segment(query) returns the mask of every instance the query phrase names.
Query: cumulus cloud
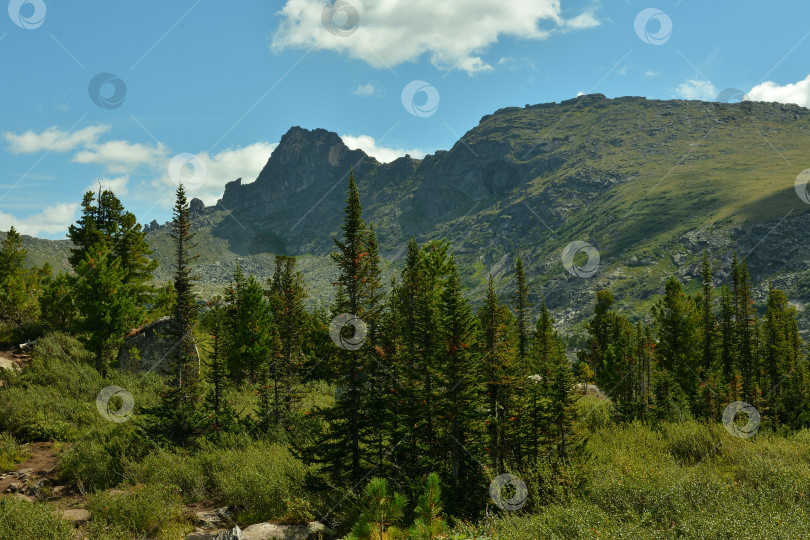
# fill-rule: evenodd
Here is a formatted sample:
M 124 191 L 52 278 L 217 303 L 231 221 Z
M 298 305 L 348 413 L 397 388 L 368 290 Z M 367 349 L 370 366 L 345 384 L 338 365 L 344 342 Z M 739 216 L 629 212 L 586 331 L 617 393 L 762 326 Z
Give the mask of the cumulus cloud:
M 110 129 L 110 125 L 93 125 L 77 131 L 70 133 L 51 127 L 40 133 L 36 133 L 30 130 L 19 135 L 11 132 L 4 132 L 3 137 L 9 144 L 9 150 L 15 154 L 25 154 L 43 151 L 53 151 L 61 153 L 68 152 L 82 146 L 95 144 L 99 136 Z
M 482 0 L 444 0 L 439 3 L 432 0 L 415 0 L 408 2 L 397 0 L 350 0 L 341 4 L 342 8 L 333 10 L 334 24 L 343 31 L 337 32 L 327 28 L 323 17 L 325 5 L 324 0 L 287 0 L 280 12 L 281 22 L 273 37 L 271 48 L 277 52 L 292 48 L 302 48 L 335 51 L 363 61 L 376 68 L 384 68 L 415 60 L 426 53 L 432 64 L 441 69 L 457 68 L 472 73 L 494 69 L 480 56 L 503 35 L 524 39 L 546 39 L 552 34 L 594 27 L 600 24 L 591 10 L 568 19 L 563 17 L 559 0 L 508 0 L 497 2 Z M 356 29 L 352 17 L 357 13 Z
M 113 178 L 100 178 L 95 182 L 86 186 L 82 191 L 84 193 L 88 191 L 98 192 L 99 187 L 103 190 L 112 190 L 118 197 L 128 195 L 128 187 L 129 175 L 119 177 Z
M 60 203 L 55 205 L 47 207 L 40 212 L 23 218 L 19 218 L 4 212 L 0 212 L 0 230 L 6 231 L 13 225 L 20 233 L 34 236 L 64 234 L 70 224 L 74 222 L 80 205 L 76 203 Z
M 169 172 L 169 164 L 173 156 L 166 160 L 160 177 L 151 182 L 152 187 L 166 193 L 173 193 L 179 179 L 184 182 L 189 198 L 195 197 L 200 199 L 207 205 L 213 205 L 222 195 L 225 183 L 242 177 L 246 183 L 255 180 L 278 143 L 258 142 L 245 147 L 227 149 L 214 155 L 204 152 L 192 155 L 194 158 L 188 161 L 188 165 L 173 173 Z M 166 205 L 172 204 L 172 199 L 166 198 Z
M 102 165 L 107 172 L 113 174 L 123 174 L 130 173 L 142 166 L 156 166 L 166 159 L 167 151 L 164 145 L 149 145 L 121 140 L 116 140 L 97 144 L 87 145 L 84 150 L 77 153 L 72 160 L 77 163 Z
M 771 81 L 767 81 L 754 87 L 746 95 L 745 100 L 788 103 L 796 104 L 805 107 L 810 107 L 810 75 L 805 79 L 796 83 L 792 83 L 781 85 Z
M 39 133 L 30 130 L 23 133 L 4 132 L 3 137 L 8 143 L 8 151 L 17 154 L 22 154 L 52 151 L 63 153 L 76 151 L 71 160 L 76 163 L 101 165 L 106 173 L 116 175 L 130 174 L 140 167 L 144 166 L 153 168 L 160 167 L 166 158 L 167 150 L 163 144 L 145 144 L 119 140 L 99 142 L 99 137 L 111 128 L 107 125 L 92 125 L 69 134 L 53 126 Z
M 683 99 L 690 100 L 714 100 L 719 92 L 712 83 L 706 80 L 694 79 L 689 79 L 678 86 L 676 90 L 676 96 Z
M 424 151 L 417 149 L 391 148 L 378 145 L 373 137 L 366 135 L 352 136 L 354 135 L 342 135 L 341 138 L 348 147 L 352 149 L 361 149 L 367 154 L 375 158 L 382 163 L 388 163 L 407 154 L 415 158 L 421 158 L 425 155 Z

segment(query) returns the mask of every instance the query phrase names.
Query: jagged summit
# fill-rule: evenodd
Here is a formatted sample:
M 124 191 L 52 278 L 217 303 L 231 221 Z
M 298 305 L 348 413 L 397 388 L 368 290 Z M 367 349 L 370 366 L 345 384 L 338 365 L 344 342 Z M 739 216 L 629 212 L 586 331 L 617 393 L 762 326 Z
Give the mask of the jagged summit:
M 310 280 L 321 284 L 325 302 L 331 293 L 328 259 L 342 220 L 348 170 L 354 168 L 366 220 L 375 224 L 383 257 L 395 262 L 410 237 L 451 241 L 459 267 L 474 295 L 480 295 L 490 272 L 508 295 L 515 256 L 522 254 L 532 289 L 544 295 L 550 307 L 571 310 L 557 315 L 564 325 L 585 315 L 595 289 L 608 286 L 630 307 L 662 289 L 663 280 L 674 273 L 686 281 L 696 278 L 701 254 L 705 249 L 717 260 L 717 276 L 722 276 L 733 248 L 746 255 L 756 280 L 795 291 L 797 301 L 808 302 L 797 284 L 807 268 L 805 253 L 810 252 L 810 239 L 802 233 L 810 224 L 809 206 L 796 196 L 794 178 L 809 165 L 806 151 L 810 146 L 810 109 L 775 103 L 723 103 L 626 97 L 611 99 L 597 93 L 555 103 L 503 108 L 485 117 L 449 149 L 417 159 L 404 157 L 383 165 L 360 150 L 350 150 L 336 133 L 293 127 L 284 135 L 255 182 L 237 180 L 226 185 L 220 208 L 206 208 L 194 215 L 202 240 L 209 245 L 209 266 L 201 269 L 207 279 L 225 282 L 236 261 L 257 274 L 266 271 L 273 254 L 306 255 Z M 599 270 L 591 279 L 575 278 L 561 264 L 562 249 L 575 240 L 586 242 L 598 249 L 601 259 Z M 149 233 L 157 246 L 165 231 Z
M 255 181 L 249 184 L 242 185 L 241 179 L 226 184 L 224 195 L 218 204 L 229 209 L 263 205 L 287 198 L 312 186 L 327 185 L 343 176 L 350 167 L 360 162 L 377 163 L 375 159 L 366 155 L 362 150 L 350 150 L 337 134 L 323 129 L 307 130 L 296 125 L 285 133 Z

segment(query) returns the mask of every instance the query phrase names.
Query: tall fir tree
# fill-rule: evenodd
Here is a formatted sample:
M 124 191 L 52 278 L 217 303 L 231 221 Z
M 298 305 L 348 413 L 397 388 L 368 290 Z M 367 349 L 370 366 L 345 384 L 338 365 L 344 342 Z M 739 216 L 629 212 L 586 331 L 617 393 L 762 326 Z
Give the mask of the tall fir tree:
M 441 295 L 440 308 L 440 350 L 437 371 L 438 382 L 446 390 L 440 394 L 439 411 L 439 430 L 444 459 L 447 464 L 450 488 L 450 505 L 457 514 L 469 515 L 479 503 L 471 486 L 479 485 L 483 476 L 479 463 L 483 456 L 482 434 L 483 422 L 479 413 L 483 404 L 481 399 L 483 395 L 481 367 L 478 361 L 476 337 L 477 327 L 470 306 L 464 295 L 455 260 L 451 257 L 447 281 Z
M 704 251 L 701 267 L 702 292 L 701 303 L 702 359 L 702 364 L 704 376 L 707 376 L 714 365 L 715 358 L 717 325 L 713 309 L 714 307 L 714 290 L 712 281 L 711 264 L 707 255 Z
M 509 425 L 513 413 L 510 392 L 517 384 L 520 376 L 515 364 L 514 343 L 509 332 L 511 311 L 498 300 L 491 274 L 484 301 L 478 312 L 481 331 L 480 350 L 487 405 L 490 465 L 495 472 L 504 471 L 508 440 L 512 434 Z
M 356 485 L 370 464 L 365 449 L 365 441 L 372 436 L 367 414 L 369 370 L 372 360 L 370 348 L 362 346 L 357 349 L 338 348 L 334 353 L 336 373 L 344 389 L 336 395 L 335 405 L 324 412 L 327 428 L 324 437 L 314 445 L 321 448 L 314 449 L 315 459 L 324 463 L 333 481 L 343 484 Z M 367 323 L 365 317 L 374 316 L 376 309 L 374 278 L 379 278 L 379 266 L 374 264 L 369 255 L 369 230 L 362 216 L 362 209 L 353 171 L 349 171 L 348 192 L 340 239 L 335 239 L 336 250 L 331 256 L 338 269 L 338 276 L 335 284 L 339 290 L 333 305 L 333 316 L 348 312 Z
M 202 399 L 199 358 L 193 334 L 197 321 L 198 311 L 194 289 L 194 282 L 198 279 L 193 272 L 193 265 L 198 256 L 194 251 L 197 247 L 191 228 L 190 212 L 184 186 L 181 182 L 177 188 L 171 227 L 171 236 L 174 241 L 174 274 L 175 308 L 170 331 L 170 337 L 175 343 L 169 355 L 173 375 L 170 389 L 164 397 L 158 415 L 169 439 L 177 443 L 184 443 L 194 436 L 202 433 L 206 426 L 203 410 L 199 406 Z
M 74 298 L 81 316 L 78 329 L 87 348 L 94 354 L 96 368 L 105 376 L 107 372 L 109 361 L 123 342 L 125 333 L 140 321 L 141 313 L 129 286 L 124 281 L 126 273 L 121 267 L 119 258 L 111 256 L 109 249 L 103 244 L 92 246 L 76 268 L 81 278 L 74 289 Z
M 522 258 L 518 256 L 515 267 L 515 291 L 512 297 L 515 313 L 516 327 L 518 339 L 518 355 L 520 362 L 525 364 L 529 352 L 531 328 L 531 305 L 529 301 L 529 293 Z
M 697 379 L 695 360 L 700 357 L 699 348 L 699 315 L 692 300 L 684 294 L 680 281 L 673 277 L 665 284 L 665 294 L 654 307 L 653 314 L 659 342 L 655 352 L 661 367 L 671 374 L 679 384 L 685 395 L 694 396 L 697 390 Z
M 275 259 L 275 268 L 268 293 L 270 308 L 278 335 L 278 342 L 269 364 L 271 380 L 273 385 L 273 416 L 276 427 L 282 427 L 291 415 L 295 399 L 294 387 L 300 380 L 302 367 L 304 363 L 302 342 L 305 320 L 303 276 L 296 268 L 296 258 L 278 255 Z

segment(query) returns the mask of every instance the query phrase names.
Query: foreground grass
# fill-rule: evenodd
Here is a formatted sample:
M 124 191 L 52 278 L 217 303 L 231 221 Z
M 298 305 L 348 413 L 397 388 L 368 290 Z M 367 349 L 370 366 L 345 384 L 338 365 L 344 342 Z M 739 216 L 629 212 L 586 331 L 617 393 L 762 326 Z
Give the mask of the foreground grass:
M 21 442 L 52 439 L 65 448 L 57 473 L 60 482 L 74 485 L 87 494 L 91 520 L 83 532 L 90 539 L 179 538 L 193 526 L 183 506 L 198 503 L 233 507 L 241 523 L 271 520 L 288 521 L 321 515 L 336 502 L 322 499 L 306 489 L 305 476 L 312 471 L 295 457 L 283 439 L 258 439 L 244 435 L 228 435 L 183 451 L 160 448 L 145 439 L 136 416 L 120 425 L 103 419 L 96 409 L 95 396 L 105 385 L 114 384 L 127 388 L 137 403 L 154 404 L 165 387 L 159 377 L 114 373 L 105 379 L 89 366 L 76 342 L 64 336 L 45 337 L 33 360 L 22 375 L 9 374 L 0 392 L 0 466 L 8 470 L 25 457 Z M 532 538 L 803 538 L 810 530 L 810 429 L 786 435 L 762 432 L 750 441 L 733 437 L 718 423 L 687 422 L 652 426 L 614 422 L 610 401 L 583 397 L 583 428 L 589 435 L 589 459 L 567 470 L 569 491 L 558 490 L 541 501 L 532 481 L 543 476 L 543 470 L 524 471 L 530 495 L 523 509 L 510 513 L 491 508 L 492 519 L 467 524 L 449 520 L 455 529 L 450 538 L 501 538 L 506 540 Z M 53 515 L 53 507 L 0 496 L 0 538 L 69 538 L 70 531 Z M 306 401 L 310 406 L 330 403 L 333 390 L 326 384 L 309 386 Z M 255 398 L 245 389 L 239 408 L 249 411 Z
M 733 437 L 718 423 L 685 422 L 673 425 L 666 424 L 653 428 L 636 423 L 603 426 L 592 433 L 589 446 L 592 456 L 583 473 L 589 480 L 586 488 L 572 494 L 568 500 L 555 502 L 545 507 L 500 516 L 493 525 L 493 533 L 502 539 L 551 538 L 697 538 L 716 539 L 739 538 L 807 538 L 810 523 L 810 431 L 804 430 L 788 436 L 761 433 L 753 441 Z

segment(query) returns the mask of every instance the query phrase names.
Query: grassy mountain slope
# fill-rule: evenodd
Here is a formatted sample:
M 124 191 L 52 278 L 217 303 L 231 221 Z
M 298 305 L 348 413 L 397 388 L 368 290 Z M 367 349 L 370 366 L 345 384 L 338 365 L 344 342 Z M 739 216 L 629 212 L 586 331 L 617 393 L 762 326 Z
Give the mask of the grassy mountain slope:
M 354 167 L 367 220 L 375 223 L 389 273 L 398 271 L 407 238 L 450 240 L 474 301 L 480 300 L 488 274 L 494 274 L 504 300 L 511 291 L 512 270 L 517 254 L 523 256 L 535 304 L 544 295 L 564 328 L 575 324 L 587 315 L 594 290 L 608 285 L 631 314 L 651 301 L 674 272 L 696 290 L 697 262 L 705 249 L 715 261 L 716 276 L 722 279 L 734 248 L 747 257 L 761 298 L 770 278 L 797 302 L 810 301 L 810 279 L 805 279 L 810 244 L 803 232 L 810 223 L 809 207 L 796 196 L 793 179 L 807 166 L 810 143 L 810 111 L 801 107 L 771 103 L 712 103 L 697 101 L 656 101 L 633 97 L 611 99 L 592 94 L 563 102 L 502 109 L 485 117 L 450 149 L 418 160 L 406 157 L 384 165 L 356 150 L 349 150 L 333 132 L 293 128 L 285 135 L 255 183 L 230 182 L 220 203 L 194 214 L 201 256 L 199 269 L 205 293 L 219 291 L 238 261 L 247 272 L 269 277 L 274 253 L 298 255 L 315 302 L 329 301 L 334 271 L 328 258 L 341 221 L 347 170 Z M 597 274 L 588 279 L 574 277 L 562 268 L 562 248 L 578 239 L 597 247 L 602 261 Z M 170 276 L 170 243 L 166 226 L 147 235 L 161 263 L 158 280 Z

